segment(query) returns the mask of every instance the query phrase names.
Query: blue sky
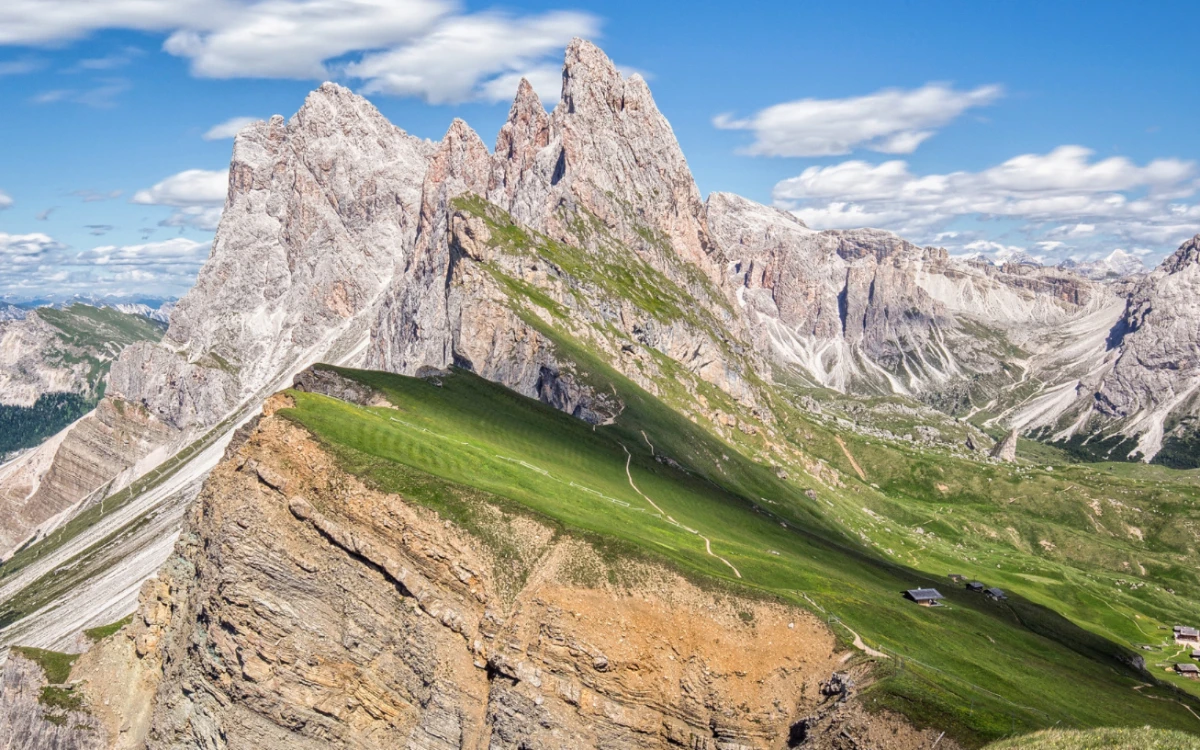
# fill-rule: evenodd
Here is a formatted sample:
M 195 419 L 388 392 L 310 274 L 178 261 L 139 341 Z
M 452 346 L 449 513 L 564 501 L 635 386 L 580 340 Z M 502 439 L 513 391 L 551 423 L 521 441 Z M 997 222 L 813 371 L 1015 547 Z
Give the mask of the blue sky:
M 491 142 L 521 75 L 529 75 L 548 107 L 558 99 L 554 81 L 565 43 L 576 34 L 594 39 L 620 66 L 647 76 L 659 106 L 672 122 L 703 194 L 722 189 L 788 208 L 819 229 L 879 225 L 917 242 L 1002 257 L 1022 252 L 1050 261 L 1101 257 L 1118 248 L 1155 262 L 1200 228 L 1200 83 L 1193 51 L 1200 4 L 883 2 L 875 3 L 460 3 L 444 0 L 8 0 L 0 8 L 0 294 L 15 298 L 81 293 L 179 296 L 189 287 L 208 250 L 219 211 L 231 141 L 216 127 L 235 119 L 291 115 L 320 80 L 335 79 L 367 95 L 394 123 L 419 136 L 438 139 L 455 115 L 464 118 Z

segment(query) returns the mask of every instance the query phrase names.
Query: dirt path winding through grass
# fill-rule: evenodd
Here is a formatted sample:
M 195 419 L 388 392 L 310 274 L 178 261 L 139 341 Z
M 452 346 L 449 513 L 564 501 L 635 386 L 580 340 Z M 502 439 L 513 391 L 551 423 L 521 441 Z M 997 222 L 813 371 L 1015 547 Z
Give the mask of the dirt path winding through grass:
M 720 560 L 732 570 L 737 578 L 742 578 L 740 571 L 727 559 L 714 553 L 711 547 L 711 540 L 694 529 L 688 527 L 680 523 L 667 513 L 648 496 L 641 491 L 634 482 L 630 470 L 632 456 L 628 449 L 622 443 L 622 448 L 626 452 L 627 458 L 625 469 L 630 486 L 644 499 L 662 515 L 665 520 L 700 537 L 704 540 L 707 554 Z
M 836 622 L 848 631 L 853 637 L 853 645 L 860 650 L 869 655 L 879 658 L 892 658 L 887 654 L 869 646 L 864 642 L 859 634 L 848 626 L 839 618 L 835 618 Z M 798 593 L 818 610 L 827 614 L 825 609 L 819 605 L 803 591 L 795 591 Z
M 1175 702 L 1187 709 L 1194 717 L 1200 720 L 1200 716 L 1189 706 L 1183 702 L 1171 699 L 1140 693 L 1143 688 L 1152 687 L 1152 685 L 1146 684 L 1140 684 L 1132 687 L 1132 689 L 1145 697 L 1166 702 Z
M 863 470 L 852 455 L 841 437 L 835 435 L 835 439 L 837 443 L 862 481 L 867 481 L 867 477 Z

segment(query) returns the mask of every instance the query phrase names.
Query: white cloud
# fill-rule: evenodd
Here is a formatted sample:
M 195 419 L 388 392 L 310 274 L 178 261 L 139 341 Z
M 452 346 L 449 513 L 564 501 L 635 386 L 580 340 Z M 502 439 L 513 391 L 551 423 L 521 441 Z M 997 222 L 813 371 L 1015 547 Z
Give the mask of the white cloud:
M 157 205 L 177 207 L 198 207 L 223 205 L 227 194 L 228 170 L 213 170 L 189 169 L 166 178 L 148 189 L 140 190 L 132 197 L 131 202 L 146 205 Z
M 233 138 L 245 127 L 250 124 L 256 122 L 260 118 L 248 117 L 233 117 L 223 122 L 213 126 L 202 135 L 202 138 L 209 141 Z
M 595 36 L 600 21 L 587 13 L 552 11 L 516 17 L 495 12 L 467 13 L 456 0 L 106 0 L 8 0 L 0 5 L 0 44 L 50 44 L 78 38 L 101 29 L 130 29 L 168 34 L 163 49 L 189 61 L 194 76 L 218 78 L 253 77 L 323 80 L 340 74 L 361 79 L 369 91 L 422 97 L 432 102 L 454 102 L 477 98 L 499 99 L 500 77 L 526 73 L 539 79 L 531 82 L 546 86 L 548 55 L 559 52 L 572 36 Z M 43 93 L 42 102 L 88 98 L 100 101 L 105 93 L 63 89 Z M 118 57 L 91 62 L 112 67 Z
M 2 191 L 0 191 L 0 210 L 6 209 L 11 206 L 13 202 L 12 198 Z
M 63 245 L 46 234 L 40 233 L 19 234 L 17 235 L 0 232 L 0 263 L 7 263 L 20 264 L 36 262 L 49 251 L 63 249 Z
M 479 91 L 482 99 L 494 102 L 508 101 L 513 99 L 522 78 L 526 78 L 543 103 L 557 101 L 561 95 L 562 71 L 561 66 L 543 65 L 534 68 L 500 75 L 484 83 Z
M 192 72 L 197 76 L 223 78 L 251 76 L 261 77 L 318 79 L 329 76 L 324 62 L 353 51 L 384 48 L 415 39 L 455 7 L 445 0 L 264 0 L 237 7 L 211 24 L 196 23 L 201 19 L 193 18 L 168 38 L 163 48 L 169 53 L 190 59 Z
M 771 106 L 748 118 L 737 119 L 727 113 L 714 118 L 714 126 L 723 129 L 753 131 L 756 140 L 742 151 L 751 155 L 792 157 L 842 155 L 859 148 L 890 154 L 910 154 L 939 128 L 949 123 L 971 108 L 989 105 L 1003 94 L 1001 87 L 995 85 L 979 87 L 969 91 L 957 91 L 944 84 L 931 83 L 914 90 L 887 89 L 867 96 L 828 100 L 806 99 Z
M 101 57 L 82 59 L 63 72 L 74 73 L 84 71 L 96 71 L 111 70 L 129 65 L 137 58 L 144 54 L 143 50 L 131 46 Z
M 542 58 L 565 47 L 573 36 L 592 36 L 599 28 L 594 16 L 576 12 L 550 12 L 539 16 L 516 18 L 496 13 L 484 13 L 448 19 L 414 43 L 385 52 L 368 54 L 360 61 L 345 66 L 346 75 L 365 80 L 365 92 L 423 97 L 432 103 L 439 104 L 476 98 L 482 94 L 490 98 L 511 98 L 517 89 L 512 74 L 526 74 Z M 544 88 L 547 84 L 547 70 L 532 74 Z M 511 86 L 507 94 L 501 97 L 498 85 Z M 485 80 L 481 91 L 476 88 Z M 496 78 L 505 78 L 502 85 Z
M 1140 166 L 1121 156 L 1093 161 L 1091 150 L 1077 146 L 1062 146 L 1048 153 L 1021 155 L 983 171 L 914 175 L 904 161 L 894 160 L 875 165 L 857 159 L 823 167 L 810 167 L 797 176 L 778 183 L 773 191 L 777 204 L 790 209 L 814 228 L 846 228 L 868 226 L 892 229 L 920 241 L 958 241 L 957 249 L 967 249 L 961 242 L 973 233 L 955 237 L 946 232 L 947 224 L 973 219 L 1025 222 L 1022 230 L 1043 251 L 1062 251 L 1079 242 L 1093 248 L 1118 244 L 1160 245 L 1165 251 L 1200 230 L 1200 205 L 1179 202 L 1197 192 L 1195 163 L 1176 159 L 1159 159 Z M 1038 242 L 1060 242 L 1053 248 Z
M 207 257 L 211 242 L 200 242 L 180 237 L 158 242 L 119 246 L 114 245 L 100 246 L 78 254 L 77 261 L 104 266 L 154 266 L 179 264 L 194 265 L 202 264 Z
M 170 227 L 188 227 L 203 231 L 215 232 L 218 227 L 219 221 L 223 212 L 223 206 L 187 206 L 177 208 L 168 218 L 159 222 L 159 226 Z

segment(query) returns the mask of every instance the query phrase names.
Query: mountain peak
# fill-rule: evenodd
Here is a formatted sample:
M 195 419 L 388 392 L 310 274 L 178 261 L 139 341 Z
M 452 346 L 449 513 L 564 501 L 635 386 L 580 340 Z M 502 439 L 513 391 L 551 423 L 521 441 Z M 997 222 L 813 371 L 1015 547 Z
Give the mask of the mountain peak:
M 1169 274 L 1174 274 L 1191 265 L 1200 264 L 1200 233 L 1184 242 L 1177 251 L 1163 261 L 1160 268 Z
M 328 136 L 340 131 L 345 133 L 371 131 L 397 131 L 401 130 L 386 119 L 370 101 L 345 87 L 331 82 L 325 82 L 308 94 L 303 104 L 288 124 L 319 136 Z

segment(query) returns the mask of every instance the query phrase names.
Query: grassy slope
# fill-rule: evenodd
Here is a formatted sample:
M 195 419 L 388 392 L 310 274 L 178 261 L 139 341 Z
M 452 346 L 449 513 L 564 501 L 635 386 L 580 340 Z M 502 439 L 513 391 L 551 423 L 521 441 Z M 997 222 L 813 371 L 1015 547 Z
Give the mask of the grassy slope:
M 902 589 L 941 581 L 902 566 L 840 534 L 827 505 L 838 494 L 821 492 L 813 502 L 797 484 L 782 480 L 613 373 L 592 373 L 610 380 L 628 406 L 615 425 L 595 428 L 463 372 L 446 378 L 443 386 L 387 374 L 341 371 L 384 392 L 400 409 L 365 409 L 309 393 L 294 393 L 297 408 L 284 412 L 325 440 L 351 469 L 388 490 L 404 492 L 414 484 L 414 471 L 442 482 L 484 490 L 596 538 L 612 540 L 618 552 L 632 550 L 661 557 L 695 576 L 835 613 L 871 643 L 896 649 L 909 657 L 902 669 L 894 670 L 875 689 L 875 700 L 946 727 L 969 743 L 1052 725 L 1152 724 L 1197 731 L 1200 723 L 1178 705 L 1134 691 L 1140 676 L 1121 662 L 1119 648 L 1045 609 L 1017 598 L 1001 606 L 948 587 L 949 606 L 933 610 L 917 608 L 900 597 Z M 680 523 L 710 537 L 714 552 L 729 559 L 742 573 L 740 580 L 719 560 L 706 554 L 700 538 L 653 515 L 653 509 L 631 489 L 625 474 L 626 448 L 633 454 L 630 469 L 637 486 Z M 429 489 L 429 479 L 420 480 L 425 489 L 414 498 L 446 511 L 456 493 Z M 654 461 L 649 444 L 692 470 L 687 474 Z
M 1028 736 L 998 742 L 988 746 L 986 750 L 1200 750 L 1200 738 L 1185 733 L 1148 729 L 1100 729 L 1087 731 L 1071 730 L 1048 730 Z

